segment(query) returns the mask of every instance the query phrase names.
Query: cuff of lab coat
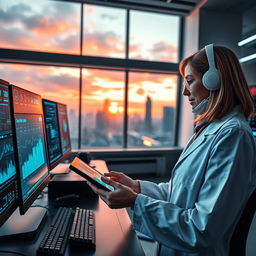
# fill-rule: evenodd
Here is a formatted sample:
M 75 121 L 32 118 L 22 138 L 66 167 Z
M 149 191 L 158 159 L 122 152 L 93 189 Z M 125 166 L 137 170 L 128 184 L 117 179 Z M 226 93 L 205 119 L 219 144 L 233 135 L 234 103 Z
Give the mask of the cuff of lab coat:
M 145 195 L 152 193 L 152 182 L 143 180 L 139 180 L 140 186 L 140 192 Z
M 140 206 L 143 206 L 147 196 L 144 195 L 140 193 L 141 194 L 138 194 L 134 203 L 133 224 L 134 229 L 143 233 L 142 224 L 143 222 L 142 217 L 143 219 L 142 207 Z

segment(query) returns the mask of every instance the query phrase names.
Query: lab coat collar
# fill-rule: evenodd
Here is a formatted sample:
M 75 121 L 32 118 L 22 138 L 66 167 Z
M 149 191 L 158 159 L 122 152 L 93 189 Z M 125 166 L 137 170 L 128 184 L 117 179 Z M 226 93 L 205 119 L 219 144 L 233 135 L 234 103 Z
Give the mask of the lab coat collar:
M 221 119 L 221 120 L 210 123 L 198 137 L 193 142 L 193 136 L 190 140 L 187 147 L 184 149 L 179 159 L 178 163 L 179 163 L 183 160 L 195 150 L 206 140 L 206 136 L 209 135 L 217 133 L 218 130 L 229 120 L 236 115 L 241 115 L 241 110 L 240 106 L 236 106 L 238 107 L 235 107 L 233 111 L 232 111 L 227 115 Z
M 206 136 L 211 134 L 215 134 L 225 123 L 235 116 L 242 116 L 241 106 L 236 106 L 229 114 L 225 116 L 221 119 L 218 121 L 213 122 L 205 129 L 204 134 Z

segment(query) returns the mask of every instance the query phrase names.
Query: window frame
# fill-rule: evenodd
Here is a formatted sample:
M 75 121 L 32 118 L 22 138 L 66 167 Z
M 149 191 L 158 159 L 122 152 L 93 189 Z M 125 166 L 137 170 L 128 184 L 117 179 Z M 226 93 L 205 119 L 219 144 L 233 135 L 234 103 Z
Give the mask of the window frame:
M 182 91 L 181 84 L 181 77 L 179 74 L 179 64 L 177 63 L 154 61 L 128 59 L 129 43 L 129 28 L 130 10 L 136 10 L 148 12 L 167 14 L 166 11 L 153 10 L 145 8 L 134 8 L 129 6 L 125 7 L 118 4 L 90 1 L 74 0 L 56 0 L 54 1 L 72 2 L 81 4 L 80 37 L 80 55 L 34 51 L 13 49 L 4 48 L 0 48 L 0 63 L 13 64 L 22 64 L 65 67 L 76 67 L 80 69 L 79 86 L 78 128 L 78 149 L 81 149 L 82 119 L 81 121 L 82 111 L 82 68 L 94 68 L 108 70 L 124 71 L 125 73 L 124 101 L 123 134 L 123 146 L 119 149 L 132 149 L 127 147 L 128 123 L 128 85 L 129 73 L 130 71 L 166 74 L 176 74 L 178 77 L 176 101 L 176 105 L 174 131 L 173 147 L 178 147 L 179 123 L 179 118 L 181 107 L 181 95 Z M 84 4 L 98 5 L 117 8 L 126 9 L 126 24 L 125 55 L 125 59 L 106 57 L 90 56 L 82 55 L 83 45 L 83 14 Z M 179 47 L 178 58 L 179 62 L 182 58 L 184 22 L 184 17 L 181 15 L 169 13 L 168 14 L 179 16 L 179 28 L 178 43 Z M 154 148 L 155 151 L 162 148 Z M 147 150 L 147 148 L 142 149 Z

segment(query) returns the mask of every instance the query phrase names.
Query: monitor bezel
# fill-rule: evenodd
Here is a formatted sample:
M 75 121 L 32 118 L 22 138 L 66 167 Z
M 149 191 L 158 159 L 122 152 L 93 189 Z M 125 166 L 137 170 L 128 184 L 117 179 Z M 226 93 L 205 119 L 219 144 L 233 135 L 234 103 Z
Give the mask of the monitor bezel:
M 57 166 L 60 163 L 64 160 L 68 158 L 71 155 L 72 151 L 72 146 L 69 151 L 68 151 L 64 154 L 63 155 L 62 149 L 61 134 L 59 120 L 58 105 L 65 105 L 67 109 L 67 105 L 62 103 L 51 100 L 45 99 L 47 98 L 42 98 L 43 110 L 44 111 L 44 103 L 45 101 L 56 104 L 57 110 L 57 116 L 58 126 L 58 130 L 60 137 L 61 155 L 62 153 L 61 157 L 60 157 L 52 163 L 50 163 L 50 159 L 48 147 L 48 142 L 47 133 L 46 131 L 47 146 L 48 160 L 50 168 L 50 170 L 51 170 Z M 69 122 L 68 124 L 68 125 L 69 135 L 70 133 L 69 126 Z M 45 131 L 46 129 L 46 121 L 45 123 Z M 44 112 L 44 117 L 45 117 L 45 113 Z M 68 116 L 67 114 L 67 118 L 68 120 Z M 70 142 L 71 144 L 71 139 Z
M 15 119 L 15 114 L 27 114 L 25 113 L 16 113 L 14 112 L 13 91 L 14 88 L 17 88 L 26 92 L 31 93 L 40 97 L 41 100 L 41 96 L 38 94 L 22 88 L 12 84 L 10 85 L 11 105 L 11 113 L 12 113 L 11 117 L 13 124 L 14 146 L 15 154 L 15 158 L 17 174 L 18 197 L 18 198 L 20 214 L 24 215 L 26 212 L 31 206 L 40 194 L 42 191 L 47 185 L 50 180 L 49 166 L 48 159 L 48 152 L 46 146 L 46 134 L 44 120 L 43 109 L 43 105 L 42 108 L 42 112 L 41 114 L 37 114 L 35 115 L 40 115 L 42 117 L 42 121 L 43 135 L 45 146 L 46 161 L 47 171 L 47 176 L 42 180 L 40 184 L 37 185 L 28 197 L 24 200 L 23 199 L 22 191 L 21 178 L 21 174 L 19 166 L 18 149 L 18 148 Z M 27 113 L 32 115 L 34 115 L 31 113 Z M 42 100 L 41 103 L 42 105 Z
M 0 228 L 12 214 L 17 208 L 19 205 L 19 193 L 17 198 L 17 195 L 13 203 L 9 205 L 7 209 L 5 209 L 3 213 L 0 216 Z M 10 91 L 11 91 L 10 87 L 10 83 L 7 81 L 0 79 L 0 84 L 5 85 L 8 87 L 9 96 L 10 112 L 11 126 L 13 138 L 13 147 L 14 145 L 14 136 L 13 132 L 14 126 L 12 119 L 12 113 L 11 102 L 11 98 Z M 16 152 L 14 151 L 15 168 L 17 168 L 16 165 L 17 167 L 16 160 Z M 17 183 L 18 183 L 17 178 L 17 169 L 16 170 L 16 176 L 15 178 Z M 16 189 L 18 190 L 18 186 L 16 183 L 17 187 Z M 17 191 L 16 191 L 17 193 L 19 192 Z

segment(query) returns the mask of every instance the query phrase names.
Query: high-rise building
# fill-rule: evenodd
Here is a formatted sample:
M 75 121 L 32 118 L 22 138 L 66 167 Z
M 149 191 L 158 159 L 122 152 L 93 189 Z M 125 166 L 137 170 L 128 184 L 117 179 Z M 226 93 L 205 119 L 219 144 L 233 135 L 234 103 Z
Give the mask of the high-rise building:
M 104 113 L 105 112 L 101 111 L 98 110 L 96 114 L 96 129 L 99 130 L 104 130 L 106 129 L 106 125 L 105 120 Z
M 163 132 L 172 132 L 172 129 L 174 121 L 174 108 L 169 106 L 164 106 L 163 109 L 163 113 L 162 128 Z
M 150 133 L 152 133 L 153 128 L 152 125 L 152 102 L 150 97 L 148 95 L 147 98 L 146 105 L 145 122 L 145 132 Z

